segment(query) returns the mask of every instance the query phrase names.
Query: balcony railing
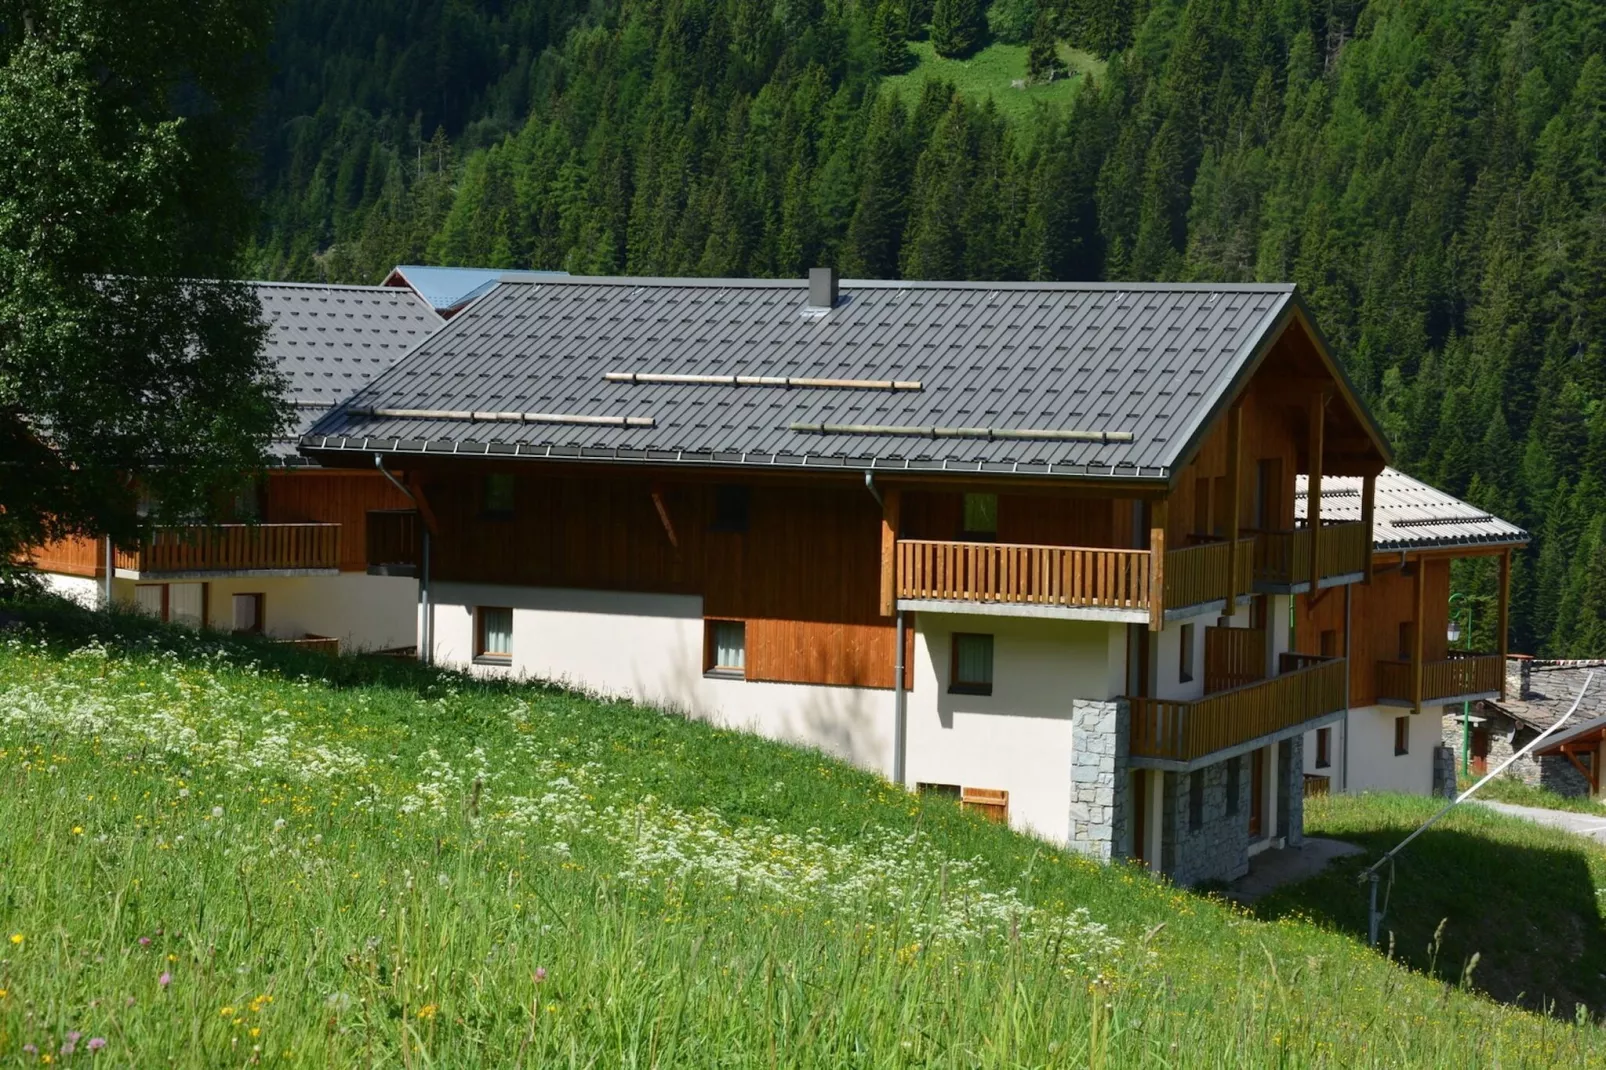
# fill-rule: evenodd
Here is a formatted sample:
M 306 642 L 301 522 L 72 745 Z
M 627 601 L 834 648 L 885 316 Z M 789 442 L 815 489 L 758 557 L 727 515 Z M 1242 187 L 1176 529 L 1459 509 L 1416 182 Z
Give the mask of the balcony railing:
M 1277 677 L 1188 701 L 1131 698 L 1131 756 L 1186 763 L 1344 709 L 1346 659 L 1283 655 Z
M 422 553 L 422 532 L 418 510 L 373 510 L 366 513 L 366 559 L 370 574 L 399 575 L 415 575 Z
M 1422 667 L 1422 687 L 1421 702 L 1435 702 L 1482 694 L 1499 694 L 1504 684 L 1505 660 L 1501 655 L 1454 652 L 1447 659 L 1423 662 Z M 1380 701 L 1409 704 L 1413 702 L 1413 663 L 1408 660 L 1382 660 L 1377 663 L 1377 694 Z
M 156 528 L 143 545 L 135 551 L 116 551 L 115 567 L 145 574 L 336 570 L 340 563 L 340 525 L 327 523 L 284 524 L 234 524 Z
M 1273 586 L 1287 586 L 1309 583 L 1311 578 L 1311 528 L 1288 531 L 1260 531 L 1255 533 L 1255 582 Z M 1371 550 L 1366 525 L 1360 521 L 1323 525 L 1317 547 L 1317 570 L 1319 578 L 1325 579 L 1365 572 Z
M 897 547 L 897 590 L 899 599 L 1150 611 L 1158 595 L 1164 608 L 1173 609 L 1223 599 L 1227 589 L 1229 542 L 1220 542 L 1166 552 L 1160 588 L 1155 588 L 1150 551 L 1140 550 L 925 540 L 899 540 Z M 1254 540 L 1241 538 L 1237 545 L 1237 586 L 1247 593 L 1253 558 Z M 371 513 L 369 528 L 371 538 L 374 526 Z

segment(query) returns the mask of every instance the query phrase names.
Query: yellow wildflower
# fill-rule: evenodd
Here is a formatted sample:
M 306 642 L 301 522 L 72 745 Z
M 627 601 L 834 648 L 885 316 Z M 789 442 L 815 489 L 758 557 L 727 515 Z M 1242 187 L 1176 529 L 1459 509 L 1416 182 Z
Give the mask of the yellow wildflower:
M 220 1009 L 220 1016 L 227 1017 L 233 1016 L 235 1013 L 235 1008 L 231 1006 L 225 1006 Z
M 21 945 L 24 941 L 24 936 L 19 933 L 13 933 L 10 938 L 10 942 L 14 945 Z
M 417 1012 L 417 1018 L 426 1020 L 434 1017 L 438 1009 L 436 1004 L 431 1003 L 423 1006 Z

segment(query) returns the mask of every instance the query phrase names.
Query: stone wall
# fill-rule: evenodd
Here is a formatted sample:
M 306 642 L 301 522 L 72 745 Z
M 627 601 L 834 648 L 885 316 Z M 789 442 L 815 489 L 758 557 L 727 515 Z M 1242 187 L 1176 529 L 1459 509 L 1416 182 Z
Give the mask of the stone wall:
M 1278 743 L 1276 750 L 1277 770 L 1277 826 L 1278 836 L 1285 839 L 1288 847 L 1299 847 L 1304 843 L 1303 828 L 1304 767 L 1303 746 L 1303 735 Z
M 1240 756 L 1236 805 L 1228 805 L 1228 762 L 1216 763 L 1197 772 L 1203 781 L 1202 821 L 1197 829 L 1191 829 L 1191 773 L 1165 773 L 1162 845 L 1162 869 L 1178 885 L 1190 885 L 1207 880 L 1232 880 L 1248 872 L 1248 819 L 1250 762 L 1246 756 Z
M 1123 700 L 1072 700 L 1072 752 L 1069 847 L 1099 860 L 1124 857 L 1132 853 L 1128 825 L 1130 779 L 1128 775 L 1129 705 Z
M 1589 781 L 1564 756 L 1556 755 L 1539 758 L 1529 755 L 1512 764 L 1502 775 L 1512 777 L 1532 786 L 1544 788 L 1564 796 L 1580 797 L 1589 795 Z M 1537 733 L 1534 729 L 1493 712 L 1485 703 L 1478 714 L 1486 718 L 1483 726 L 1489 730 L 1490 740 L 1487 769 L 1494 770 L 1534 739 Z M 1443 716 L 1442 738 L 1444 746 L 1450 750 L 1456 774 L 1461 770 L 1462 727 L 1458 713 Z

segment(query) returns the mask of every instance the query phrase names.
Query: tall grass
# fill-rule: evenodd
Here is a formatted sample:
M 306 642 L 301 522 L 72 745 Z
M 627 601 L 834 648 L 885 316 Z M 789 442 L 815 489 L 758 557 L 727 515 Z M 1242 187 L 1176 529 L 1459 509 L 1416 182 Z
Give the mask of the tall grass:
M 1590 1065 L 1599 1060 L 1600 1031 L 1511 1010 L 1395 967 L 1346 938 L 1292 917 L 1269 924 L 1120 867 L 1098 867 L 816 755 L 646 710 L 535 687 L 493 685 L 392 663 L 320 659 L 53 609 L 0 645 L 0 1062 L 195 1067 L 260 1063 L 319 1066 L 933 1066 Z

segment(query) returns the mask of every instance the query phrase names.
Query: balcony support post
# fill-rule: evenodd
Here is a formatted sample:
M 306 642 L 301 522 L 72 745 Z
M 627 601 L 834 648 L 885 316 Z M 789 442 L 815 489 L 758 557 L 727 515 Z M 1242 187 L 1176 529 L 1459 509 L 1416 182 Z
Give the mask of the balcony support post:
M 1237 551 L 1241 525 L 1242 476 L 1242 443 L 1243 403 L 1241 400 L 1231 407 L 1228 417 L 1228 478 L 1230 494 L 1228 513 L 1229 542 L 1227 560 L 1225 616 L 1230 619 L 1235 615 L 1237 590 L 1242 577 L 1236 575 Z
M 1413 713 L 1420 713 L 1423 693 L 1424 649 L 1424 576 L 1426 563 L 1418 556 L 1413 565 L 1413 599 L 1411 667 L 1411 705 Z
M 1506 701 L 1506 677 L 1505 668 L 1509 650 L 1509 608 L 1511 565 L 1511 548 L 1506 548 L 1499 558 L 1498 594 L 1497 648 L 1500 656 L 1500 701 Z
M 1152 502 L 1150 509 L 1149 553 L 1150 581 L 1149 588 L 1150 604 L 1149 630 L 1155 632 L 1161 631 L 1164 623 L 1164 578 L 1165 544 L 1168 509 L 1168 503 L 1164 499 Z
M 1367 475 L 1363 477 L 1362 500 L 1362 521 L 1365 533 L 1366 552 L 1363 582 L 1369 585 L 1372 581 L 1373 571 L 1374 519 L 1374 511 L 1376 475 Z
M 1310 405 L 1309 423 L 1307 498 L 1306 512 L 1310 535 L 1309 583 L 1311 596 L 1315 595 L 1319 579 L 1318 567 L 1322 517 L 1322 473 L 1324 462 L 1325 413 L 1329 392 L 1325 388 L 1316 394 Z
M 897 541 L 900 523 L 901 494 L 897 489 L 887 489 L 881 494 L 882 504 L 879 610 L 882 617 L 892 617 L 896 611 L 897 581 Z

